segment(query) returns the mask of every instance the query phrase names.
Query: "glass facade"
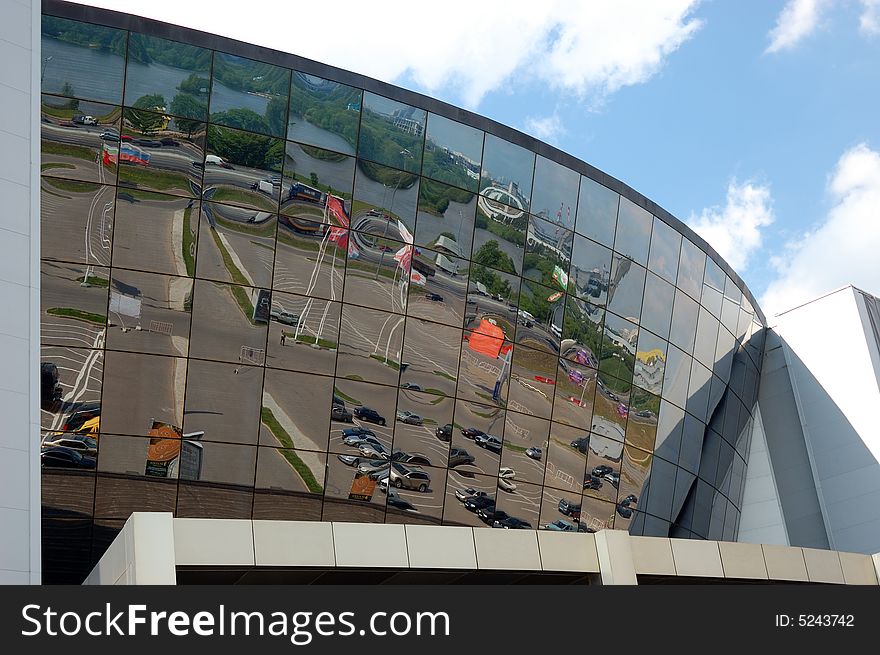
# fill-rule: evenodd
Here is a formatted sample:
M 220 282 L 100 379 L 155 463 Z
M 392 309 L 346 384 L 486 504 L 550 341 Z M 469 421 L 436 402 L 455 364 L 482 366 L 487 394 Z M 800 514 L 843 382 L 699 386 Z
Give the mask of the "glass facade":
M 635 534 L 730 539 L 736 535 L 763 337 L 762 319 L 723 268 L 676 227 L 590 177 L 473 125 L 380 94 L 274 64 L 118 29 L 43 16 L 42 134 L 42 460 L 45 579 L 80 581 L 132 511 L 171 511 L 175 516 L 438 524 L 578 531 L 621 529 Z

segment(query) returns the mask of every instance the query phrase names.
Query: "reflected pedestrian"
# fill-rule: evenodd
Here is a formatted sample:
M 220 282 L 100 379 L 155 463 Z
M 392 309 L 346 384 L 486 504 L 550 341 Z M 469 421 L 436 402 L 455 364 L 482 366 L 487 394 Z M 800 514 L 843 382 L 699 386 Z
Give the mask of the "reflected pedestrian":
M 282 330 L 280 341 L 280 345 L 284 346 L 286 337 L 285 333 Z

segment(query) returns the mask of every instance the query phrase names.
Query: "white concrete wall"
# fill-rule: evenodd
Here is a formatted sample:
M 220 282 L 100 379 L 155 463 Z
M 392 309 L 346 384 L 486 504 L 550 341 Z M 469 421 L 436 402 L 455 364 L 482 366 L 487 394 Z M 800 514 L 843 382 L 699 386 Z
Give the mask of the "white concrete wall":
M 39 120 L 40 0 L 4 0 L 0 14 L 0 126 L 0 197 L 2 204 L 0 223 L 0 352 L 4 361 L 0 371 L 0 412 L 4 423 L 0 436 L 0 584 L 37 584 L 40 579 L 39 359 Z

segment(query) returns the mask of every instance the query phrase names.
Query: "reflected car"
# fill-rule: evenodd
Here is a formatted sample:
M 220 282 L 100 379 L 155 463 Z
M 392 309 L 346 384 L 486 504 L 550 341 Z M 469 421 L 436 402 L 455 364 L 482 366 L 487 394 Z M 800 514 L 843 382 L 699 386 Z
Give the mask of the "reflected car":
M 415 391 L 422 391 L 420 385 L 408 382 L 404 382 L 401 386 L 402 389 L 410 390 Z
M 499 478 L 498 483 L 499 488 L 507 492 L 512 493 L 517 489 L 517 485 L 509 479 L 505 478 Z
M 115 142 L 120 140 L 119 134 L 113 131 L 109 130 L 105 130 L 100 136 L 100 140 L 111 141 Z
M 337 405 L 333 405 L 331 409 L 331 420 L 341 422 L 353 423 L 353 414 L 344 407 Z
M 270 318 L 280 323 L 293 326 L 297 325 L 299 319 L 298 315 L 282 310 L 272 309 L 270 312 Z
M 41 447 L 45 449 L 53 447 L 64 447 L 76 450 L 88 456 L 95 456 L 97 452 L 97 440 L 92 436 L 85 434 L 68 435 L 58 434 L 47 436 L 43 442 Z
M 502 444 L 501 440 L 494 436 L 490 435 L 485 441 L 482 447 L 495 453 L 500 455 L 502 448 Z
M 622 518 L 627 519 L 632 518 L 633 510 L 629 507 L 621 503 L 616 506 L 616 511 Z
M 407 410 L 402 411 L 398 411 L 396 414 L 396 420 L 404 423 L 418 426 L 423 424 L 423 419 L 418 415 L 414 413 Z
M 575 449 L 584 454 L 586 454 L 589 446 L 589 437 L 581 437 L 570 442 L 570 446 Z
M 620 476 L 619 472 L 615 471 L 611 471 L 604 476 L 604 479 L 611 483 L 616 489 L 619 485 L 620 481 Z
M 407 501 L 395 495 L 389 495 L 387 499 L 387 505 L 394 508 L 405 511 L 418 512 L 417 508 Z
M 381 459 L 371 459 L 367 460 L 362 460 L 358 466 L 358 471 L 364 474 L 368 474 L 377 470 L 382 470 L 388 467 L 389 464 L 387 460 Z
M 512 468 L 508 467 L 503 467 L 499 469 L 498 477 L 502 479 L 511 479 L 515 478 L 515 472 Z
M 344 445 L 358 447 L 364 444 L 382 445 L 373 433 L 347 436 L 343 440 Z
M 376 458 L 382 458 L 387 460 L 390 456 L 390 452 L 385 447 L 379 443 L 372 443 L 368 442 L 366 443 L 362 443 L 358 448 L 359 452 L 365 457 Z
M 501 521 L 495 521 L 492 526 L 493 528 L 510 529 L 532 529 L 531 523 L 518 518 L 509 516 L 509 517 Z
M 578 520 L 581 513 L 581 504 L 562 498 L 558 504 L 558 509 L 561 514 L 572 517 L 573 519 Z
M 395 461 L 412 466 L 431 466 L 430 460 L 426 455 L 419 453 L 407 453 L 401 450 L 397 450 L 392 453 L 391 461 Z
M 443 302 L 443 298 L 440 294 L 430 292 L 425 294 L 425 298 L 428 300 L 436 302 Z
M 453 424 L 446 424 L 439 427 L 435 430 L 435 434 L 438 439 L 442 441 L 449 442 L 451 441 L 452 432 Z
M 476 513 L 479 509 L 495 505 L 495 501 L 493 497 L 489 496 L 474 496 L 465 500 L 464 504 L 465 508 L 472 512 Z
M 472 464 L 475 460 L 474 456 L 470 454 L 464 449 L 453 447 L 450 451 L 448 465 L 449 468 L 464 464 Z
M 59 375 L 57 365 L 51 362 L 42 362 L 40 367 L 41 377 L 41 409 L 49 410 L 54 406 L 56 402 L 60 401 L 64 390 L 59 382 Z
M 633 504 L 637 504 L 637 498 L 634 494 L 630 494 L 620 501 L 620 503 L 629 506 L 627 505 Z
M 551 523 L 546 524 L 543 529 L 554 531 L 577 531 L 576 526 L 572 523 L 563 519 L 559 519 Z
M 592 475 L 587 475 L 584 479 L 583 485 L 583 489 L 595 490 L 599 490 L 604 485 L 599 477 Z
M 608 474 L 613 472 L 612 468 L 606 465 L 600 465 L 593 468 L 591 475 L 601 478 Z
M 455 493 L 456 498 L 461 502 L 465 502 L 468 498 L 475 497 L 482 497 L 490 495 L 484 491 L 479 491 L 471 487 L 467 487 L 467 488 L 456 490 Z
M 540 461 L 543 454 L 542 449 L 535 447 L 529 447 L 525 452 L 526 455 L 531 458 Z
M 376 410 L 365 406 L 361 406 L 354 409 L 354 416 L 359 419 L 369 422 L 375 423 L 384 426 L 386 425 L 386 419 L 379 414 Z
M 342 432 L 343 437 L 358 436 L 370 436 L 375 437 L 375 433 L 368 428 L 361 426 L 355 426 L 343 429 Z
M 355 467 L 360 465 L 361 459 L 359 456 L 349 455 L 337 455 L 337 459 L 346 465 Z
M 96 469 L 96 461 L 94 457 L 90 457 L 77 450 L 60 446 L 56 446 L 45 449 L 41 453 L 41 466 L 45 468 Z
M 430 487 L 430 477 L 428 473 L 418 468 L 410 468 L 398 462 L 394 462 L 391 466 L 389 482 L 398 489 L 403 488 L 417 490 L 422 493 L 427 492 Z
M 461 433 L 464 437 L 472 440 L 476 439 L 476 437 L 485 435 L 486 433 L 476 428 L 462 428 Z
M 478 509 L 476 513 L 481 520 L 491 526 L 497 519 L 498 522 L 510 517 L 505 511 L 496 509 L 494 505 L 489 506 Z

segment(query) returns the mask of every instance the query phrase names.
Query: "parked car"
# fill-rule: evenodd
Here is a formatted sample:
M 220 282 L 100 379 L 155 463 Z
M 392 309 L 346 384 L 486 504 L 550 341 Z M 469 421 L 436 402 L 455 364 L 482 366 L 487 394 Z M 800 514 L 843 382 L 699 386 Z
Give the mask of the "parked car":
M 299 321 L 299 316 L 281 309 L 272 309 L 270 312 L 270 318 L 280 323 L 293 326 L 297 325 Z
M 402 390 L 403 389 L 414 391 L 422 391 L 420 385 L 408 382 L 404 382 L 401 386 Z
M 519 518 L 508 516 L 507 518 L 501 521 L 495 521 L 492 526 L 493 528 L 510 529 L 531 529 L 532 527 L 530 523 Z
M 632 517 L 633 511 L 631 508 L 621 503 L 619 503 L 616 508 L 616 512 L 624 519 L 628 519 Z
M 602 478 L 607 474 L 613 472 L 612 468 L 606 465 L 601 465 L 594 467 L 592 471 L 592 475 L 597 477 Z
M 631 504 L 637 504 L 637 498 L 634 494 L 630 494 L 621 500 L 621 504 L 624 504 L 628 506 Z
M 512 468 L 508 467 L 501 467 L 499 470 L 499 478 L 504 479 L 511 479 L 515 478 L 515 472 Z
M 558 509 L 560 513 L 567 516 L 571 516 L 573 519 L 578 520 L 581 513 L 581 504 L 562 498 L 558 504 Z
M 435 433 L 437 438 L 442 441 L 449 442 L 451 441 L 452 432 L 453 424 L 446 424 L 435 429 Z
M 615 488 L 618 488 L 620 480 L 620 476 L 619 472 L 615 471 L 611 471 L 604 476 L 604 479 L 611 483 Z
M 353 422 L 353 417 L 352 413 L 342 406 L 337 405 L 333 405 L 331 409 L 331 420 L 335 421 L 351 423 Z
M 476 513 L 480 509 L 486 507 L 495 505 L 495 500 L 490 496 L 472 496 L 464 501 L 465 508 L 472 512 Z
M 455 491 L 455 495 L 458 500 L 463 503 L 469 498 L 473 497 L 488 496 L 489 494 L 484 491 L 479 491 L 471 487 L 466 487 L 468 488 L 460 489 Z
M 357 468 L 360 473 L 364 474 L 368 474 L 378 470 L 386 470 L 389 464 L 387 460 L 378 458 L 376 459 L 369 459 L 361 461 Z
M 507 478 L 499 478 L 498 485 L 501 490 L 511 493 L 517 489 L 517 485 L 511 480 Z
M 422 493 L 427 492 L 430 487 L 430 474 L 419 468 L 410 468 L 398 462 L 393 462 L 391 466 L 389 482 L 397 488 L 415 489 Z
M 359 456 L 349 455 L 343 455 L 339 454 L 341 455 L 337 455 L 337 459 L 346 465 L 356 467 L 360 465 L 361 459 Z
M 399 510 L 415 512 L 419 511 L 409 502 L 395 495 L 389 495 L 387 499 L 387 505 Z
M 404 423 L 418 426 L 423 424 L 423 419 L 418 415 L 408 410 L 398 411 L 396 414 L 396 420 Z
M 476 513 L 478 517 L 485 523 L 491 526 L 496 520 L 500 521 L 510 517 L 504 510 L 497 510 L 493 504 L 489 506 L 478 509 Z
M 57 433 L 46 437 L 40 448 L 45 449 L 53 447 L 63 447 L 78 451 L 82 454 L 92 457 L 96 456 L 97 452 L 97 440 L 93 437 L 87 434 L 73 434 Z
M 365 406 L 361 406 L 354 409 L 354 416 L 362 420 L 378 424 L 384 426 L 386 425 L 386 419 L 379 414 L 376 410 Z
M 111 130 L 104 130 L 100 136 L 100 139 L 105 141 L 118 142 L 119 140 L 119 134 Z
M 600 478 L 596 476 L 589 474 L 585 476 L 583 484 L 583 489 L 596 490 L 600 489 L 603 485 L 603 484 Z
M 475 460 L 474 456 L 469 454 L 466 450 L 454 446 L 450 451 L 448 465 L 449 469 L 463 464 L 472 464 Z
M 343 443 L 349 446 L 358 447 L 366 443 L 381 445 L 381 443 L 376 436 L 371 433 L 358 435 L 350 435 L 343 438 Z
M 586 454 L 589 446 L 589 437 L 581 437 L 570 442 L 570 446 L 575 449 L 584 454 Z
M 180 142 L 170 137 L 164 137 L 159 140 L 163 146 L 176 147 L 180 145 Z
M 526 455 L 531 458 L 540 461 L 543 454 L 542 449 L 535 447 L 529 447 L 525 452 Z
M 77 450 L 61 446 L 54 446 L 41 451 L 41 466 L 45 468 L 91 469 L 96 469 L 96 461 L 94 457 L 90 457 Z
M 376 436 L 373 431 L 368 428 L 361 426 L 355 426 L 343 429 L 342 434 L 343 438 L 352 437 L 358 437 L 369 436 L 374 437 Z M 348 444 L 351 445 L 358 445 L 356 444 Z
M 438 302 L 443 302 L 443 298 L 440 294 L 430 292 L 425 294 L 426 299 L 431 301 Z
M 466 438 L 473 440 L 478 436 L 485 435 L 486 433 L 476 428 L 461 428 L 461 434 Z
M 490 434 L 481 446 L 490 451 L 500 455 L 502 448 L 502 444 L 501 440 L 494 436 Z
M 59 382 L 59 377 L 57 365 L 50 362 L 43 362 L 40 367 L 41 381 L 41 408 L 48 411 L 55 403 L 61 399 L 63 390 Z
M 410 466 L 430 466 L 431 463 L 428 457 L 420 453 L 411 454 L 401 450 L 396 450 L 392 453 L 391 460 Z
M 544 528 L 548 530 L 555 531 L 575 531 L 577 530 L 576 526 L 572 523 L 562 519 L 560 519 L 545 525 Z
M 375 443 L 367 442 L 359 445 L 358 448 L 359 452 L 365 457 L 376 458 L 381 458 L 387 460 L 390 458 L 390 453 L 381 443 Z

